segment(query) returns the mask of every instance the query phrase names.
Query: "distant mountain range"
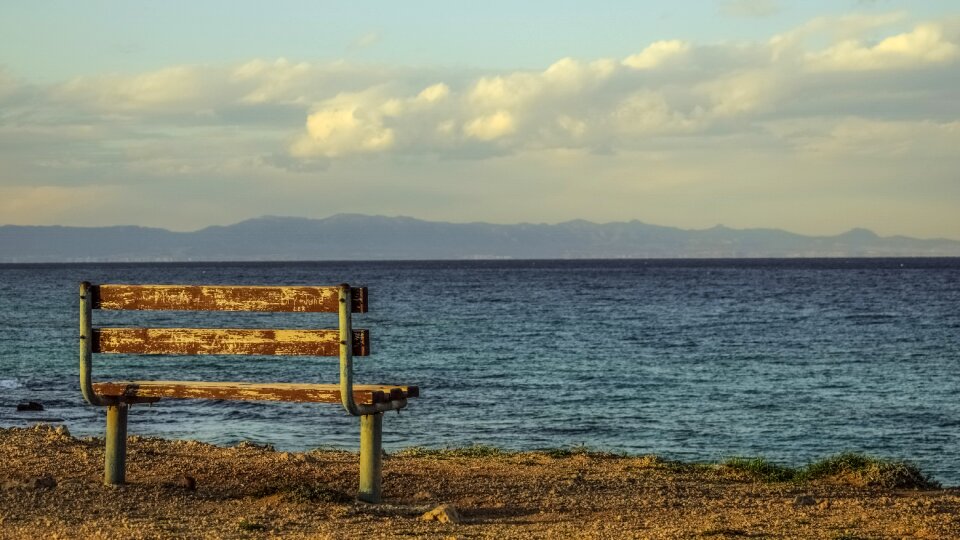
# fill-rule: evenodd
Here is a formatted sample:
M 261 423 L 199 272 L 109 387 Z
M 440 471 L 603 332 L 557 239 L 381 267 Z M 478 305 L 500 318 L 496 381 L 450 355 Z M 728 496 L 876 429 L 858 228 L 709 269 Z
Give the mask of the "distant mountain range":
M 857 229 L 835 236 L 806 236 L 775 229 L 732 229 L 720 226 L 704 230 L 690 230 L 652 225 L 636 221 L 600 224 L 579 220 L 550 225 L 429 222 L 412 218 L 341 214 L 322 219 L 262 217 L 227 226 L 215 226 L 192 232 L 174 232 L 163 229 L 132 226 L 98 227 L 30 226 L 0 225 L 0 262 L 206 261 L 309 260 L 374 260 L 540 258 L 715 258 L 960 256 L 960 242 L 946 239 L 923 240 L 899 236 L 881 237 L 866 229 Z

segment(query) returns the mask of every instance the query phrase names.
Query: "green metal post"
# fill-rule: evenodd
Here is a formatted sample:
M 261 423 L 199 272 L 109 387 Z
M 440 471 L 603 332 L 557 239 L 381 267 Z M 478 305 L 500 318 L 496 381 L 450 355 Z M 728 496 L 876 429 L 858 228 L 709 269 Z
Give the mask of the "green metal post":
M 340 384 L 342 405 L 349 414 L 357 416 L 361 412 L 354 400 L 353 394 L 352 353 L 352 291 L 350 285 L 345 283 L 340 285 L 338 290 L 339 302 L 339 326 L 340 342 L 339 346 L 340 366 Z
M 119 485 L 125 483 L 125 472 L 126 450 L 128 405 L 124 403 L 118 403 L 107 406 L 107 413 L 104 484 Z
M 93 286 L 86 281 L 80 284 L 80 385 L 82 394 L 86 401 L 93 405 L 108 405 L 108 403 L 95 393 L 92 386 L 91 376 L 93 332 L 92 323 L 92 307 L 93 303 L 92 292 Z
M 360 444 L 360 487 L 358 497 L 361 501 L 372 503 L 379 503 L 381 499 L 382 444 L 382 413 L 373 414 L 360 416 L 361 429 Z

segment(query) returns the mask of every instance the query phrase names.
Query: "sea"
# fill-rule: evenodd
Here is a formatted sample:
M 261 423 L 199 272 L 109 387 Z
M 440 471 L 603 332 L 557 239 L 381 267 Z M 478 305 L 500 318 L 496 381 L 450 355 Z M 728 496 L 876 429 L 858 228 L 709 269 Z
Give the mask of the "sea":
M 960 259 L 956 258 L 836 259 L 641 260 L 546 260 L 41 264 L 0 265 L 0 426 L 22 426 L 40 422 L 66 425 L 74 436 L 103 436 L 105 411 L 83 402 L 78 385 L 78 282 L 144 284 L 352 285 L 369 287 L 370 311 L 354 317 L 354 326 L 371 330 L 372 355 L 355 359 L 357 382 L 419 385 L 422 395 L 401 412 L 385 415 L 383 440 L 386 452 L 417 446 L 437 448 L 484 444 L 508 449 L 583 448 L 703 462 L 747 455 L 794 467 L 848 450 L 912 462 L 944 485 L 960 486 Z M 329 447 L 356 450 L 360 423 L 336 405 L 192 400 L 166 400 L 131 409 L 129 434 L 199 440 L 221 445 L 250 441 L 292 451 Z M 94 355 L 94 380 L 150 379 L 337 382 L 336 358 L 213 356 L 190 357 Z M 93 325 L 335 328 L 336 314 L 298 314 L 95 311 Z M 18 403 L 40 401 L 44 411 L 17 412 Z

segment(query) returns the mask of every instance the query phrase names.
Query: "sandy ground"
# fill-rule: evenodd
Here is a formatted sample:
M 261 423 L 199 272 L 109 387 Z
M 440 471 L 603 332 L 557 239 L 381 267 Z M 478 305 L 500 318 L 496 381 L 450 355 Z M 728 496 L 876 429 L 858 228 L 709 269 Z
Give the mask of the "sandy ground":
M 356 502 L 357 455 L 338 451 L 287 453 L 246 444 L 224 448 L 196 442 L 131 437 L 129 445 L 128 486 L 102 486 L 102 440 L 72 438 L 63 428 L 41 427 L 0 429 L 0 538 L 712 538 L 821 538 L 830 539 L 905 538 L 960 538 L 960 489 L 888 489 L 856 485 L 842 478 L 805 483 L 756 481 L 726 467 L 673 464 L 651 457 L 621 457 L 572 453 L 553 455 L 542 453 L 464 456 L 410 452 L 389 456 L 384 461 L 384 504 L 372 505 Z M 446 502 L 459 513 L 459 522 L 426 521 L 421 515 Z

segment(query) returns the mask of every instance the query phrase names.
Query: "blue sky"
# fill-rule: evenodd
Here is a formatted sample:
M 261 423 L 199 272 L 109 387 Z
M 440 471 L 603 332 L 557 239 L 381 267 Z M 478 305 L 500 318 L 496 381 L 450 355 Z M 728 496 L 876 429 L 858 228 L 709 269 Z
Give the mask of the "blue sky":
M 360 212 L 454 221 L 553 222 L 582 218 L 600 222 L 634 219 L 679 227 L 776 227 L 809 234 L 835 234 L 860 225 L 884 234 L 960 238 L 960 4 L 949 1 L 869 1 L 703 0 L 667 2 L 366 2 L 8 2 L 0 5 L 0 223 L 89 225 L 136 224 L 186 230 L 268 214 L 322 217 L 339 212 Z

